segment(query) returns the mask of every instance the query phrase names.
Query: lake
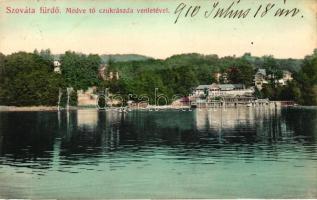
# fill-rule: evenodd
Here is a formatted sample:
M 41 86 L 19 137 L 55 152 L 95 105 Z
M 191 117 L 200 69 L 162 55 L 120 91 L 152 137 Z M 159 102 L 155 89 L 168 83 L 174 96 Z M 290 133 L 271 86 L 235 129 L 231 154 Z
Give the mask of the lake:
M 126 113 L 114 111 L 81 110 L 66 112 L 0 112 L 0 197 L 5 198 L 317 198 L 317 109 L 299 108 L 272 109 L 267 107 L 249 108 L 242 108 L 183 111 L 174 110 L 154 111 L 133 111 Z

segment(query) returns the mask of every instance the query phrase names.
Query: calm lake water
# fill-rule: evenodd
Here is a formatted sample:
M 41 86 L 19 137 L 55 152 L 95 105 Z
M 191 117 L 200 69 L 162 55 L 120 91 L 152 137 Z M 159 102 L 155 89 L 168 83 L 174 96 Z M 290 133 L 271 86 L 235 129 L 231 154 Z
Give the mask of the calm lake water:
M 286 109 L 278 110 L 263 108 L 243 108 L 220 110 L 169 111 L 134 111 L 127 113 L 81 110 L 69 112 L 0 112 L 0 197 L 5 198 L 148 198 L 306 198 L 317 198 L 317 109 Z

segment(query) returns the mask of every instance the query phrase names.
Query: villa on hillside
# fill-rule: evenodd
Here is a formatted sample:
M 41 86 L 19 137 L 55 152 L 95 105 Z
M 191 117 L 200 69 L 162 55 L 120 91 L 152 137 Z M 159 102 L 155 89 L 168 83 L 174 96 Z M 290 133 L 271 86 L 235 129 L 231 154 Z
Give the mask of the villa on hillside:
M 61 65 L 60 61 L 56 60 L 54 62 L 53 60 L 54 72 L 57 73 L 61 74 Z
M 109 71 L 108 69 L 108 65 L 106 64 L 101 64 L 98 71 L 99 77 L 104 80 L 117 80 L 119 79 L 119 75 L 118 71 Z
M 283 70 L 283 78 L 279 80 L 278 81 L 279 84 L 284 86 L 288 84 L 286 83 L 293 80 L 293 78 L 292 73 L 286 70 Z
M 259 90 L 262 90 L 264 85 L 267 84 L 268 84 L 267 75 L 266 70 L 264 69 L 258 69 L 258 70 L 255 75 L 254 78 L 255 87 Z
M 221 82 L 225 84 L 229 83 L 228 76 L 228 75 L 225 71 L 224 73 L 216 72 L 217 73 L 213 73 L 212 76 L 215 80 L 218 84 L 219 83 Z
M 254 78 L 255 87 L 259 90 L 262 90 L 264 85 L 265 85 L 269 83 L 270 75 L 267 75 L 267 73 L 265 69 L 258 69 L 258 70 L 255 75 Z M 287 85 L 287 81 L 288 82 L 293 80 L 292 73 L 286 70 L 283 70 L 283 77 L 275 82 L 283 86 Z

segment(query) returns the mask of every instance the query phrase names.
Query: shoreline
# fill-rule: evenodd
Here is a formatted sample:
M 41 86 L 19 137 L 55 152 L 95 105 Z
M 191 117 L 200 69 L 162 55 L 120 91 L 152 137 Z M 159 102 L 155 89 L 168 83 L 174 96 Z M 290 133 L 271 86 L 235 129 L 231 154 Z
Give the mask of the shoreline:
M 48 111 L 58 111 L 58 107 L 56 106 L 20 106 L 22 107 L 16 106 L 0 106 L 0 112 L 29 112 Z M 188 109 L 191 107 L 187 106 L 155 106 L 151 105 L 146 108 L 132 108 L 124 107 L 125 109 L 138 110 L 142 110 L 149 109 L 147 110 L 154 109 L 176 109 Z M 69 110 L 98 110 L 98 108 L 94 106 L 71 106 L 70 105 Z M 110 109 L 120 109 L 120 107 L 113 107 Z M 67 108 L 63 108 L 59 110 L 61 111 L 65 111 L 66 109 Z
M 56 111 L 58 110 L 57 106 L 21 106 L 23 107 L 15 106 L 0 106 L 0 112 L 23 112 L 30 111 L 28 112 L 33 111 Z
M 48 112 L 52 111 L 53 112 L 57 112 L 59 107 L 55 106 L 25 106 L 21 107 L 15 106 L 0 106 L 0 112 Z M 185 106 L 177 106 L 179 107 L 171 106 L 149 106 L 146 108 L 129 108 L 125 107 L 125 109 L 136 110 L 156 110 L 154 109 L 163 110 L 175 110 L 184 109 L 188 109 L 191 107 Z M 98 108 L 94 107 L 93 107 L 72 106 L 68 109 L 70 110 L 98 110 Z M 282 108 L 301 109 L 317 109 L 317 106 L 303 106 L 297 105 L 299 106 L 292 106 L 284 107 Z M 114 107 L 111 109 L 115 109 L 113 108 L 119 109 L 119 107 Z M 65 111 L 66 109 L 64 108 L 60 111 Z M 194 108 L 193 108 L 191 109 L 196 109 Z

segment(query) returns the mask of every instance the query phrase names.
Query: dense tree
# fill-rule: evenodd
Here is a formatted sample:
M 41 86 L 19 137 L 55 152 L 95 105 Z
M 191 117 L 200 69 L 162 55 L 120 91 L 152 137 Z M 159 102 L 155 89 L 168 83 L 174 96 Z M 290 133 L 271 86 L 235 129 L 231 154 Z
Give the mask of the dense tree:
M 270 76 L 271 82 L 275 83 L 275 82 L 283 77 L 283 73 L 281 68 L 280 68 L 276 59 L 275 60 L 273 56 L 264 56 L 263 59 L 262 67 L 265 69 L 266 69 L 267 75 Z
M 91 55 L 87 56 L 82 54 L 77 54 L 74 52 L 66 52 L 65 54 L 61 56 L 60 61 L 61 59 L 61 66 L 62 74 L 64 77 L 66 81 L 66 83 L 68 87 L 72 87 L 77 90 L 81 89 L 85 90 L 92 86 L 98 85 L 99 81 L 98 76 L 98 69 L 101 62 L 100 56 L 96 55 Z
M 240 83 L 244 84 L 248 87 L 252 85 L 253 81 L 254 70 L 250 63 L 244 59 L 237 59 L 235 64 L 227 69 L 228 77 L 231 83 L 236 83 L 234 84 Z
M 203 55 L 194 53 L 178 55 L 173 56 L 164 60 L 158 60 L 147 58 L 121 62 L 109 56 L 107 58 L 108 70 L 119 72 L 120 80 L 100 80 L 98 77 L 98 69 L 103 60 L 97 55 L 87 55 L 71 52 L 67 52 L 60 56 L 62 75 L 53 73 L 53 64 L 52 62 L 54 57 L 49 50 L 34 51 L 33 53 L 20 52 L 7 56 L 0 54 L 0 104 L 15 105 L 56 105 L 57 101 L 59 88 L 62 88 L 63 96 L 62 100 L 65 104 L 66 91 L 66 87 L 74 87 L 71 100 L 73 105 L 76 105 L 76 90 L 82 89 L 85 90 L 89 87 L 94 86 L 98 87 L 99 92 L 104 92 L 106 88 L 110 89 L 110 93 L 123 95 L 134 94 L 138 96 L 145 95 L 151 99 L 151 103 L 154 103 L 155 88 L 158 88 L 158 94 L 164 94 L 171 98 L 175 94 L 187 96 L 196 85 L 209 84 L 216 82 L 214 75 L 216 72 L 227 73 L 227 78 L 230 83 L 242 83 L 248 86 L 253 86 L 253 77 L 256 68 L 265 68 L 268 74 L 271 78 L 270 84 L 266 85 L 262 91 L 256 91 L 257 98 L 269 98 L 272 100 L 294 100 L 306 105 L 316 105 L 317 88 L 316 79 L 317 70 L 316 65 L 317 51 L 312 55 L 305 58 L 300 71 L 298 67 L 302 62 L 301 60 L 287 59 L 276 59 L 272 56 L 254 57 L 248 52 L 241 57 L 229 56 L 220 58 L 216 55 Z M 279 86 L 276 82 L 282 75 L 282 69 L 294 69 L 295 75 L 295 81 L 290 82 L 285 86 Z M 133 100 L 139 101 L 138 97 Z
M 0 98 L 4 96 L 4 90 L 3 86 L 4 82 L 4 70 L 5 58 L 5 54 L 4 56 L 1 52 L 0 55 Z
M 200 84 L 210 84 L 217 81 L 213 75 L 216 72 L 227 73 L 227 78 L 230 83 L 244 83 L 247 87 L 253 85 L 253 79 L 256 68 L 263 68 L 267 69 L 268 74 L 271 78 L 270 84 L 266 86 L 262 92 L 257 91 L 258 98 L 269 98 L 273 100 L 288 99 L 299 99 L 300 92 L 298 89 L 298 84 L 292 84 L 288 87 L 277 86 L 276 81 L 282 77 L 282 73 L 281 62 L 291 64 L 294 60 L 278 60 L 271 56 L 265 56 L 260 58 L 254 57 L 247 53 L 240 58 L 235 56 L 231 57 L 229 56 L 221 58 L 214 55 L 206 56 L 194 53 L 190 54 L 175 55 L 165 60 L 152 60 L 112 63 L 114 68 L 119 71 L 123 78 L 119 87 L 117 82 L 108 85 L 117 91 L 126 91 L 139 93 L 154 90 L 155 85 L 160 85 L 161 81 L 163 83 L 161 91 L 165 91 L 166 95 L 180 94 L 185 95 L 190 93 L 191 89 Z M 144 78 L 145 74 L 147 76 L 152 77 L 150 81 Z M 139 85 L 144 84 L 149 85 L 149 89 Z
M 297 82 L 295 81 L 289 81 L 286 86 L 283 87 L 279 95 L 279 100 L 290 100 L 298 102 L 300 102 L 300 98 L 302 94 Z
M 274 87 L 270 86 L 272 85 L 267 84 L 266 86 L 265 84 L 262 90 L 260 95 L 258 95 L 264 98 L 267 98 L 271 100 L 274 100 L 275 99 L 275 95 L 276 93 Z
M 29 106 L 32 105 L 57 105 L 59 88 L 64 86 L 62 77 L 58 74 L 53 73 L 53 70 L 51 64 L 38 55 L 24 52 L 20 52 L 7 56 L 5 59 L 4 65 L 1 65 L 2 70 L 1 87 L 2 87 L 1 92 L 0 104 L 3 105 Z
M 302 96 L 301 97 L 301 103 L 307 105 L 317 105 L 317 50 L 315 50 L 313 54 L 314 55 L 307 56 L 305 59 L 301 70 L 296 78 L 298 83 L 300 84 L 301 92 Z

